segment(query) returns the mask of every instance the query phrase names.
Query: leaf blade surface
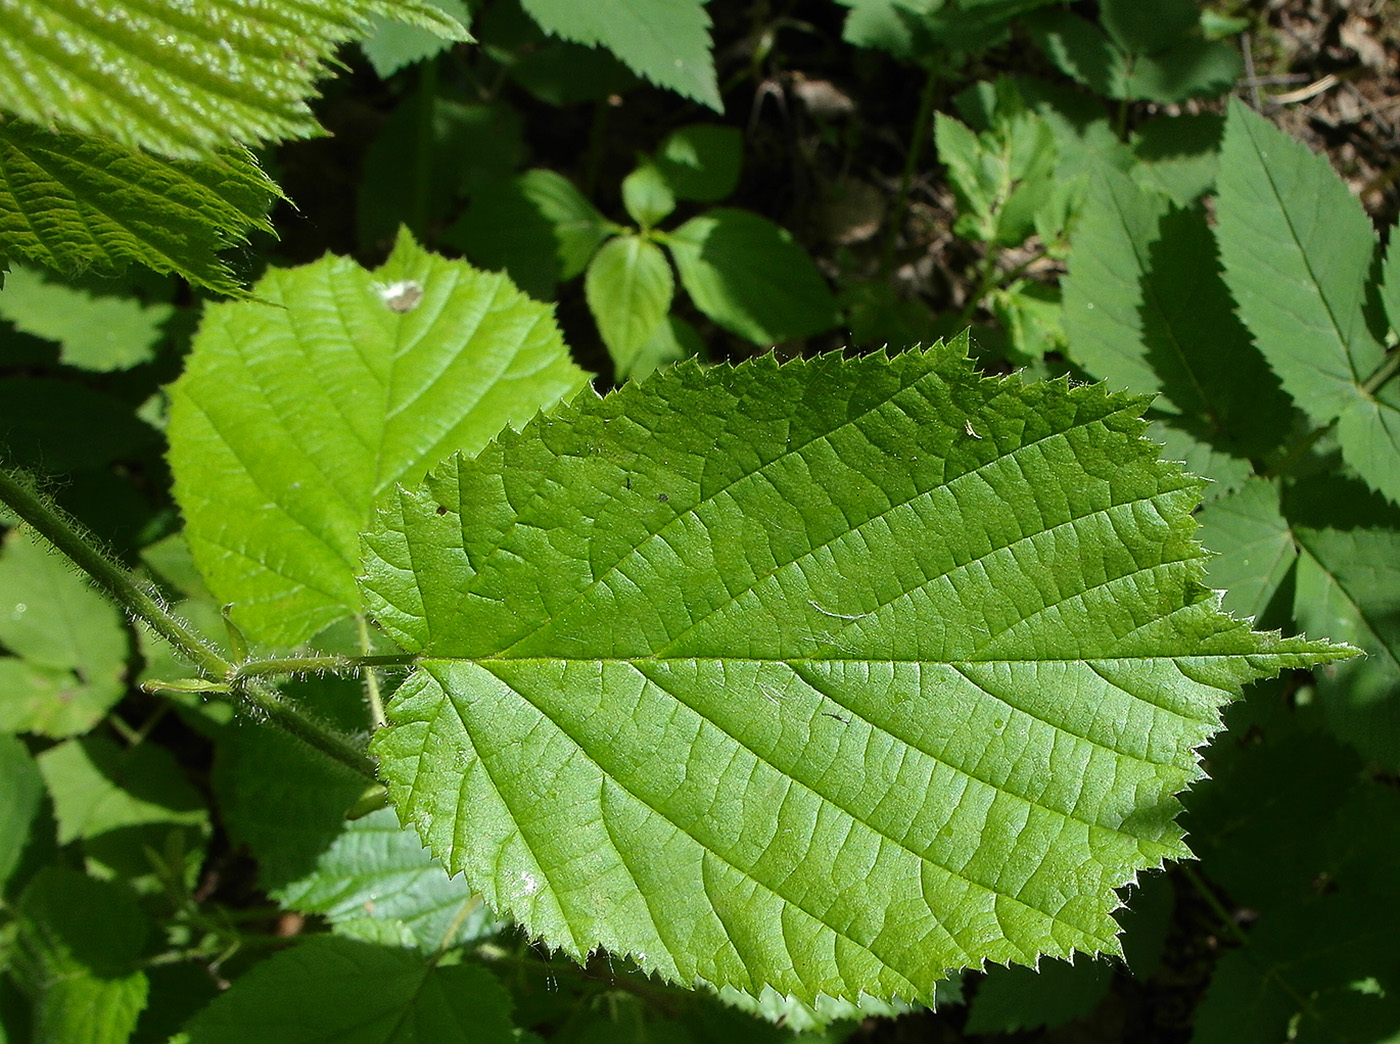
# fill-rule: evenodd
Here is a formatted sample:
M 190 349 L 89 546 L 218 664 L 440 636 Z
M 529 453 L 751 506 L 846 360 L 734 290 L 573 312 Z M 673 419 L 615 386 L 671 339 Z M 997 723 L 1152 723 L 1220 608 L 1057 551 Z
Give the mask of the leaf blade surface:
M 419 670 L 397 693 L 373 745 L 393 801 L 447 866 L 548 943 L 578 956 L 602 945 L 672 979 L 800 996 L 928 998 L 945 969 L 991 960 L 1032 963 L 1040 953 L 1116 952 L 1113 890 L 1138 870 L 1184 853 L 1173 795 L 1198 775 L 1194 750 L 1219 727 L 1217 709 L 1248 679 L 1339 650 L 1250 632 L 1220 612 L 1200 582 L 1202 553 L 1192 537 L 1200 486 L 1140 439 L 1142 402 L 1102 390 L 978 379 L 960 353 L 942 348 L 895 357 L 672 369 L 602 399 L 582 397 L 468 460 L 456 457 L 389 503 L 366 541 L 365 599 L 383 627 L 420 658 Z

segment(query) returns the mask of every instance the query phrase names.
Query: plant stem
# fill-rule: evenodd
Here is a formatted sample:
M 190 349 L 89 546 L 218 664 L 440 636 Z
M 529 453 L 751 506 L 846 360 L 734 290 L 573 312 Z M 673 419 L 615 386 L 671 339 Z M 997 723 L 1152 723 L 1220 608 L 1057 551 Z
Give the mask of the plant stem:
M 418 75 L 416 106 L 416 146 L 413 163 L 411 204 L 409 223 L 413 233 L 421 239 L 426 236 L 430 212 L 430 200 L 434 167 L 433 156 L 435 143 L 434 122 L 438 82 L 438 57 L 434 56 L 422 63 Z
M 15 472 L 0 465 L 0 501 L 88 575 L 98 588 L 133 618 L 141 621 L 191 662 L 203 676 L 219 681 L 240 682 L 239 669 L 225 658 L 210 641 L 170 612 L 156 595 L 100 550 L 95 538 Z M 254 680 L 249 683 L 229 685 L 229 692 L 257 721 L 271 721 L 329 757 L 373 780 L 374 764 L 352 740 L 303 714 L 268 686 Z
M 363 679 L 373 727 L 381 727 L 387 723 L 377 675 L 373 669 L 369 668 L 363 671 Z M 362 654 L 369 655 L 372 647 L 367 623 L 364 614 L 357 614 L 355 618 L 357 626 L 360 649 Z
M 1385 384 L 1400 371 L 1400 350 L 1393 350 L 1372 375 L 1362 384 L 1361 389 L 1364 394 L 1373 395 Z
M 935 91 L 940 78 L 940 64 L 936 56 L 929 61 L 915 121 L 894 208 L 891 213 L 882 252 L 880 271 L 886 277 L 892 269 L 895 250 L 911 183 L 920 158 L 932 115 Z
M 349 674 L 367 668 L 382 666 L 402 666 L 411 665 L 417 657 L 412 654 L 391 654 L 364 656 L 339 656 L 335 655 L 276 658 L 249 661 L 235 666 L 233 677 L 234 681 L 262 677 L 316 673 Z

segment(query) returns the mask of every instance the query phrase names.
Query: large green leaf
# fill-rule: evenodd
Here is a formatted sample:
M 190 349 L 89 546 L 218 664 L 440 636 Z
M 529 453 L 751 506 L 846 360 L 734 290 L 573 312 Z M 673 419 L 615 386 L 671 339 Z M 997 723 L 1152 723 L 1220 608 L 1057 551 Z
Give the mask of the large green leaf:
M 522 0 L 521 6 L 548 32 L 586 46 L 602 45 L 634 71 L 654 83 L 720 111 L 722 107 L 711 50 L 710 20 L 704 9 L 705 0 L 617 0 L 605 5 L 579 3 L 574 0 Z
M 947 968 L 1117 950 L 1114 891 L 1142 869 L 1185 854 L 1174 795 L 1200 775 L 1195 751 L 1219 726 L 1218 708 L 1254 677 L 1351 654 L 1350 649 L 1256 633 L 1222 613 L 1206 587 L 1192 513 L 1202 486 L 1141 438 L 1143 400 L 1086 387 L 979 378 L 963 354 L 959 347 L 851 360 L 832 355 L 779 366 L 768 356 L 736 368 L 682 364 L 600 399 L 584 395 L 470 458 L 459 455 L 390 500 L 367 538 L 365 597 L 382 627 L 420 658 L 372 745 L 393 801 L 446 864 L 547 943 L 579 957 L 600 945 L 678 982 L 856 1000 L 861 994 L 927 1001 Z
M 258 965 L 186 1025 L 187 1044 L 317 1044 L 334 1041 L 350 1044 L 511 1044 L 515 1039 L 509 1019 L 510 1000 L 503 987 L 489 972 L 477 965 L 436 966 L 414 950 L 385 948 L 336 937 L 314 936 Z
M 99 275 L 118 274 L 133 261 L 221 292 L 235 292 L 239 285 L 218 255 L 220 250 L 245 243 L 251 229 L 273 232 L 265 213 L 278 191 L 248 154 L 230 150 L 204 162 L 172 161 L 101 138 L 47 131 L 22 122 L 0 118 L 0 254 L 45 265 L 71 276 L 90 271 Z
M 258 143 L 322 133 L 307 104 L 339 44 L 367 33 L 374 13 L 427 28 L 452 41 L 470 39 L 462 25 L 425 0 L 328 0 L 316 3 L 268 3 L 263 0 L 204 0 L 195 7 L 183 0 L 5 0 L 0 25 L 0 107 L 40 125 L 60 124 L 78 132 L 105 135 L 122 144 L 178 157 L 202 158 L 226 143 Z
M 549 310 L 528 300 L 504 278 L 426 253 L 404 232 L 386 265 L 370 273 L 347 259 L 329 257 L 303 268 L 271 271 L 254 287 L 255 301 L 226 302 L 207 309 L 184 375 L 171 389 L 170 459 L 191 549 L 210 589 L 221 602 L 235 602 L 234 617 L 253 640 L 294 644 L 360 607 L 355 582 L 360 540 L 375 499 L 397 482 L 415 482 L 436 462 L 456 450 L 475 452 L 507 424 L 518 424 L 583 384 L 584 375 L 569 359 Z
M 33 760 L 25 746 L 15 737 L 0 736 L 0 894 L 7 890 L 20 863 L 22 855 L 29 841 L 33 822 L 39 813 L 43 794 L 43 781 Z

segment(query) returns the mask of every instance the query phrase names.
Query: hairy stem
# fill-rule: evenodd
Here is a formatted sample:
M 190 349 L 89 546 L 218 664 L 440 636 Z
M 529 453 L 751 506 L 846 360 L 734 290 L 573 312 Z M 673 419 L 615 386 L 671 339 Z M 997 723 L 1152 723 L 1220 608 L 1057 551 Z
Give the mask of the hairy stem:
M 190 661 L 202 675 L 216 681 L 232 682 L 226 692 L 259 721 L 270 721 L 359 774 L 374 779 L 374 766 L 366 754 L 351 739 L 307 716 L 286 701 L 275 690 L 252 678 L 244 682 L 235 666 L 207 638 L 169 611 L 151 588 L 135 580 L 129 572 L 102 551 L 96 539 L 18 473 L 0 465 L 0 501 L 87 574 L 98 588 L 133 618 L 146 625 Z

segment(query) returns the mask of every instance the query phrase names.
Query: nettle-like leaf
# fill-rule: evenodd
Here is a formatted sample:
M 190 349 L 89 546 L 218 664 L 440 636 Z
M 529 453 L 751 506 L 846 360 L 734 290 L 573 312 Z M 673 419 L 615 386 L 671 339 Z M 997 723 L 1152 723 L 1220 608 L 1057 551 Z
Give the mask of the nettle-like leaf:
M 248 153 L 229 150 L 208 161 L 171 161 L 97 137 L 48 131 L 0 116 L 0 254 L 45 265 L 69 276 L 85 273 L 116 275 L 135 262 L 161 272 L 173 272 L 198 285 L 228 294 L 240 287 L 218 255 L 221 250 L 243 244 L 253 229 L 273 233 L 265 214 L 279 192 Z
M 1374 395 L 1366 386 L 1386 355 L 1368 326 L 1365 308 L 1376 245 L 1375 233 L 1363 209 L 1326 161 L 1235 100 L 1230 105 L 1222 147 L 1216 227 L 1226 282 L 1263 355 L 1300 408 L 1319 425 L 1336 421 L 1344 459 L 1374 488 L 1400 503 L 1400 398 L 1392 391 Z
M 0 107 L 40 126 L 60 125 L 80 133 L 105 135 L 126 146 L 186 159 L 209 158 L 217 148 L 232 143 L 255 144 L 322 133 L 307 103 L 339 44 L 369 33 L 371 16 L 376 14 L 429 29 L 448 40 L 470 40 L 462 24 L 425 0 L 328 0 L 318 3 L 267 3 L 262 0 L 204 0 L 196 6 L 181 0 L 6 0 L 0 27 Z
M 636 73 L 662 88 L 667 88 L 720 112 L 723 108 L 711 53 L 710 20 L 704 8 L 705 0 L 617 0 L 605 5 L 579 3 L 574 0 L 522 0 L 521 5 L 545 31 L 578 44 L 605 47 Z
M 184 375 L 171 387 L 170 462 L 192 552 L 215 598 L 236 604 L 233 616 L 253 640 L 292 645 L 358 609 L 359 534 L 368 523 L 375 499 L 398 482 L 417 482 L 432 465 L 454 451 L 475 452 L 507 424 L 518 424 L 582 385 L 586 376 L 570 361 L 549 309 L 526 299 L 506 278 L 426 253 L 404 232 L 386 265 L 370 273 L 348 259 L 329 257 L 302 268 L 270 271 L 253 289 L 257 300 L 217 304 L 207 309 Z
M 1349 648 L 1259 633 L 1224 614 L 1202 582 L 1204 553 L 1193 537 L 1202 482 L 1159 458 L 1138 416 L 1146 401 L 1090 387 L 978 377 L 962 343 L 898 356 L 674 367 L 605 397 L 581 396 L 469 457 L 460 454 L 390 500 L 366 537 L 365 598 L 382 627 L 420 659 L 372 744 L 392 800 L 447 866 L 547 943 L 578 957 L 602 946 L 674 981 L 815 997 L 928 999 L 948 968 L 1116 950 L 1115 891 L 1144 869 L 1185 854 L 1174 795 L 1200 776 L 1196 751 L 1220 727 L 1219 708 L 1255 677 L 1351 655 Z

